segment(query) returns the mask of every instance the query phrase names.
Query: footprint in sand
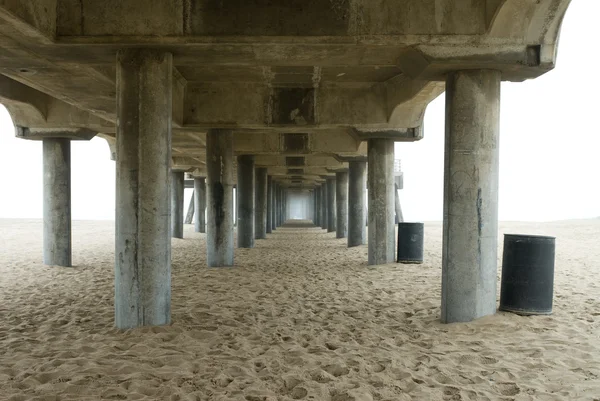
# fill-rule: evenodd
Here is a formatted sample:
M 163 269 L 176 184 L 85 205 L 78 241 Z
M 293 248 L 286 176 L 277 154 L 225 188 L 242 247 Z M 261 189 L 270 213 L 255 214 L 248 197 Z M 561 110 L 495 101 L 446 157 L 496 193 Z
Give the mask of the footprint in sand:
M 520 393 L 520 388 L 514 383 L 498 383 L 498 388 L 500 392 L 503 396 L 514 396 Z
M 316 370 L 312 372 L 311 371 L 310 376 L 312 380 L 318 383 L 327 383 L 332 381 L 336 378 L 330 374 L 322 370 Z
M 332 364 L 324 367 L 324 370 L 328 373 L 335 377 L 339 377 L 345 375 L 347 375 L 350 371 L 348 367 L 338 364 Z
M 462 400 L 459 389 L 455 387 L 446 387 L 443 392 L 443 400 Z
M 494 364 L 498 363 L 498 360 L 496 358 L 483 356 L 481 357 L 480 358 L 480 362 L 485 365 Z
M 379 373 L 384 371 L 385 370 L 385 366 L 376 363 L 370 366 L 370 370 L 375 373 Z
M 289 394 L 292 399 L 296 399 L 297 400 L 305 398 L 308 394 L 308 390 L 303 387 L 297 386 L 299 387 L 294 387 L 290 393 Z

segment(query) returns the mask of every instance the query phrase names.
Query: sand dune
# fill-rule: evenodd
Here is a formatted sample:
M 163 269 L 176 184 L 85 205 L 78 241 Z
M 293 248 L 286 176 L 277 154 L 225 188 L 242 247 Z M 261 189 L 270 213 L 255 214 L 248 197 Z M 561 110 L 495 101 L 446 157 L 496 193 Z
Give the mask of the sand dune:
M 204 237 L 186 225 L 186 240 L 173 240 L 173 275 L 172 326 L 121 331 L 113 328 L 113 286 L 114 228 L 111 222 L 73 222 L 75 268 L 44 267 L 41 263 L 41 221 L 0 220 L 0 400 L 97 400 L 101 399 L 282 401 L 287 400 L 338 401 L 413 400 L 600 400 L 600 220 L 536 224 L 502 223 L 501 232 L 557 235 L 557 249 L 554 315 L 528 318 L 502 312 L 468 324 L 440 325 L 441 224 L 426 224 L 425 265 L 366 266 L 366 247 L 347 249 L 344 241 L 317 228 L 282 228 L 251 250 L 236 250 L 236 269 L 206 269 Z

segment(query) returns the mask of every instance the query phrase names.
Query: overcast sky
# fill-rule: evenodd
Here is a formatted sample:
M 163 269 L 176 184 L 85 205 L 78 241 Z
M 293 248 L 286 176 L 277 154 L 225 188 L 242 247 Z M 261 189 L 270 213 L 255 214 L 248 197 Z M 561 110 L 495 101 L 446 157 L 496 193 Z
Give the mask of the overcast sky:
M 500 202 L 499 219 L 506 220 L 541 221 L 596 217 L 600 216 L 600 193 L 598 176 L 600 172 L 600 130 L 598 126 L 600 81 L 596 78 L 600 55 L 596 50 L 595 21 L 600 13 L 600 1 L 574 0 L 564 21 L 556 69 L 538 79 L 521 83 L 502 83 L 500 142 Z M 425 118 L 425 138 L 418 143 L 396 143 L 396 155 L 401 158 L 405 177 L 401 198 L 406 221 L 429 221 L 442 219 L 443 193 L 444 94 L 429 105 Z M 42 217 L 42 143 L 16 139 L 10 116 L 0 105 L 0 217 L 37 218 Z M 114 219 L 115 191 L 115 167 L 106 142 L 100 138 L 87 142 L 72 142 L 72 215 L 74 219 Z M 186 190 L 186 207 L 191 193 Z

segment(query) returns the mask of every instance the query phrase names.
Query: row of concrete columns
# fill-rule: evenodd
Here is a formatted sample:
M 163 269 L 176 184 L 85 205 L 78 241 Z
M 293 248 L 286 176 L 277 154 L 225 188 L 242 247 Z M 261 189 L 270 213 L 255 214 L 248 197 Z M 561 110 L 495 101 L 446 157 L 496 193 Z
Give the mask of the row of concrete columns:
M 330 232 L 336 232 L 336 238 L 347 238 L 348 248 L 366 244 L 366 218 L 365 214 L 366 208 L 365 202 L 366 182 L 366 161 L 350 161 L 348 171 L 337 172 L 335 177 L 328 178 L 324 184 L 315 187 L 312 197 L 312 214 L 314 224 Z
M 117 54 L 117 122 L 115 280 L 115 321 L 118 328 L 168 324 L 170 320 L 171 235 L 181 237 L 183 220 L 183 182 L 181 173 L 171 171 L 172 55 L 161 51 L 128 49 Z M 442 284 L 442 322 L 468 321 L 495 312 L 496 301 L 498 178 L 498 141 L 501 74 L 496 71 L 473 70 L 450 73 L 446 85 L 446 115 Z M 207 132 L 207 177 L 195 179 L 196 230 L 207 232 L 207 264 L 212 267 L 233 266 L 233 135 L 231 130 L 213 129 Z M 45 264 L 71 266 L 70 147 L 69 139 L 49 138 L 43 142 L 44 170 L 44 260 Z M 314 222 L 341 238 L 347 233 L 349 247 L 365 244 L 365 211 L 364 198 L 366 162 L 351 161 L 348 173 L 340 173 L 315 190 L 313 197 Z M 368 208 L 368 249 L 370 265 L 394 261 L 394 216 L 393 141 L 389 139 L 369 139 L 368 144 L 369 183 Z M 239 156 L 238 161 L 238 244 L 250 244 L 282 224 L 287 213 L 285 188 L 267 176 L 263 168 L 255 169 L 252 156 Z M 206 206 L 207 220 L 203 212 Z
M 336 238 L 348 238 L 348 246 L 353 247 L 368 243 L 368 257 L 370 265 L 374 265 L 390 263 L 395 260 L 395 191 L 393 171 L 394 153 L 394 142 L 390 139 L 368 139 L 368 181 L 369 185 L 368 200 L 368 241 L 366 241 L 365 201 L 366 181 L 365 177 L 367 161 L 349 161 L 349 172 L 337 172 L 335 177 L 328 177 L 325 183 L 315 188 L 314 194 L 315 224 L 330 232 L 336 232 Z

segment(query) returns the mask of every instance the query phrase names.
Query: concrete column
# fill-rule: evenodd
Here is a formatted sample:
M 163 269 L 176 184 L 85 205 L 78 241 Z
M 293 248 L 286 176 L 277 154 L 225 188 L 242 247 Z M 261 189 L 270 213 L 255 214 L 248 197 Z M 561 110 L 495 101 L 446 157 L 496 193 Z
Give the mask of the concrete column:
M 314 208 L 315 210 L 313 222 L 315 226 L 320 226 L 320 210 L 319 206 L 320 196 L 320 189 L 317 185 L 314 189 Z
M 233 205 L 233 131 L 222 129 L 211 129 L 206 133 L 207 193 L 207 267 L 226 267 L 233 266 L 234 260 L 233 217 L 234 210 Z
M 232 190 L 232 200 L 235 200 L 235 203 L 233 207 L 233 223 L 234 227 L 237 227 L 237 222 L 238 218 L 237 213 L 238 208 L 237 205 L 237 198 L 238 190 L 236 185 L 233 185 Z
M 501 76 L 500 72 L 488 70 L 471 70 L 451 73 L 446 80 L 446 130 L 445 153 L 443 245 L 442 268 L 442 296 L 441 319 L 444 323 L 464 322 L 495 313 L 496 309 L 498 202 L 500 84 Z
M 170 189 L 172 91 L 172 55 L 161 51 L 129 49 L 119 51 L 117 57 L 116 100 L 117 111 L 116 140 L 117 146 L 116 179 L 115 298 L 115 323 L 118 328 L 125 329 L 140 326 L 164 325 L 170 323 L 171 286 Z
M 194 202 L 195 195 L 195 191 L 196 190 L 192 191 L 192 197 L 188 205 L 187 213 L 185 219 L 184 223 L 187 224 L 192 224 L 195 208 L 195 200 Z
M 194 205 L 195 211 L 194 218 L 195 232 L 206 233 L 206 182 L 205 177 L 194 177 Z
M 71 225 L 71 175 L 70 152 L 70 140 L 61 138 L 49 138 L 43 140 L 43 220 L 44 224 L 43 235 L 43 264 L 68 267 L 72 266 Z
M 314 218 L 315 209 L 314 208 L 315 204 L 314 200 L 315 196 L 315 194 L 312 190 L 308 195 L 308 220 L 311 220 L 311 222 Z
M 272 222 L 271 220 L 272 227 L 272 231 L 276 230 L 278 223 L 277 219 L 278 217 L 278 184 L 274 181 L 272 181 L 272 212 L 271 210 L 272 218 Z
M 365 206 L 366 178 L 366 162 L 362 161 L 349 161 L 348 186 L 348 247 L 360 246 L 366 244 L 366 210 Z
M 346 238 L 348 230 L 348 172 L 336 172 L 336 215 L 337 219 L 336 226 L 336 238 Z
M 176 171 L 172 171 L 171 176 L 171 237 L 183 239 L 183 227 L 184 229 L 183 220 L 184 194 L 184 172 Z
M 315 226 L 320 226 L 320 188 L 317 186 L 314 191 L 315 193 L 315 197 L 314 201 L 315 205 L 315 217 L 314 222 Z
M 281 226 L 283 221 L 283 187 L 280 185 L 278 188 L 278 226 Z
M 255 171 L 255 239 L 266 239 L 267 211 L 267 168 L 256 168 Z
M 253 248 L 255 244 L 255 171 L 254 156 L 250 155 L 240 155 L 237 158 L 237 211 L 238 218 L 237 239 L 237 244 L 238 248 Z
M 369 182 L 368 201 L 368 265 L 377 265 L 395 262 L 395 229 L 394 218 L 395 214 L 393 165 L 394 161 L 394 141 L 390 139 L 368 139 L 368 178 Z
M 288 219 L 288 194 L 288 190 L 286 187 L 283 192 L 283 200 L 284 198 L 283 207 L 283 219 L 282 224 L 284 224 Z
M 272 233 L 272 220 L 273 212 L 272 214 L 273 202 L 272 196 L 273 192 L 273 185 L 271 176 L 267 176 L 267 199 L 266 222 L 266 233 Z
M 322 184 L 321 189 L 322 196 L 321 203 L 322 210 L 321 217 L 321 228 L 323 229 L 327 229 L 328 227 L 328 220 L 329 222 L 328 214 L 329 210 L 328 209 L 328 187 L 327 182 L 326 182 Z
M 336 178 L 327 178 L 327 191 L 328 197 L 327 201 L 328 217 L 327 228 L 328 232 L 335 232 L 336 230 L 337 217 L 336 208 Z

